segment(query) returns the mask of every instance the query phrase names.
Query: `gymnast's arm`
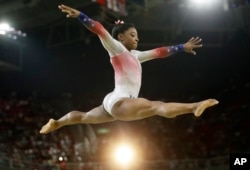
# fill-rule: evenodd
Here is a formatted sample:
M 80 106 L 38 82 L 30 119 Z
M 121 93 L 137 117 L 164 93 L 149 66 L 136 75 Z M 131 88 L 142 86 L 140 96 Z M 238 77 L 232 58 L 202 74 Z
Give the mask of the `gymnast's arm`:
M 202 44 L 200 44 L 202 40 L 198 37 L 194 38 L 193 36 L 190 40 L 183 44 L 181 44 L 173 46 L 169 46 L 161 47 L 146 51 L 134 51 L 139 54 L 137 54 L 138 58 L 141 63 L 147 61 L 158 58 L 164 58 L 179 52 L 185 51 L 186 52 L 191 53 L 194 55 L 196 55 L 196 52 L 192 49 L 202 47 Z
M 59 5 L 59 10 L 60 8 L 62 12 L 67 13 L 67 17 L 70 18 L 78 18 L 81 23 L 88 29 L 92 32 L 98 35 L 104 47 L 110 54 L 112 56 L 119 54 L 125 51 L 126 49 L 123 45 L 113 38 L 109 33 L 103 26 L 101 23 L 90 18 L 85 14 L 77 10 L 72 8 L 65 5 Z

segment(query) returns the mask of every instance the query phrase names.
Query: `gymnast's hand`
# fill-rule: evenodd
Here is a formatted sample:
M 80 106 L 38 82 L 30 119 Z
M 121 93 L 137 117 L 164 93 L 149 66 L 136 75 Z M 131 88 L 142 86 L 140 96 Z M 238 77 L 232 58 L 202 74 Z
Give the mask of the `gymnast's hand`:
M 67 13 L 66 17 L 69 18 L 76 18 L 80 15 L 80 11 L 79 11 L 68 6 L 61 4 L 63 5 L 59 5 L 58 8 L 61 9 L 62 12 Z
M 189 53 L 193 53 L 191 54 L 196 55 L 196 52 L 192 50 L 195 48 L 199 48 L 202 47 L 201 41 L 203 40 L 198 37 L 192 37 L 189 41 L 184 44 L 184 51 Z

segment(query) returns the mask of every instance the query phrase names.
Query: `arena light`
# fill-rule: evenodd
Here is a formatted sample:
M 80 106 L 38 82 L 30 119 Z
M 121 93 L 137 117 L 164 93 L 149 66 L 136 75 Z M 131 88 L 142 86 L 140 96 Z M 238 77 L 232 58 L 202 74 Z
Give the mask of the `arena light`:
M 132 164 L 133 164 L 133 163 L 135 159 L 135 152 L 134 148 L 129 145 L 125 144 L 122 144 L 118 146 L 114 149 L 114 159 L 116 162 L 118 164 L 122 166 L 128 166 Z
M 0 30 L 5 31 L 12 31 L 15 29 L 11 27 L 10 28 L 9 24 L 5 23 L 1 23 L 0 26 Z
M 200 8 L 204 9 L 207 8 L 211 8 L 215 7 L 219 5 L 219 3 L 222 3 L 218 0 L 187 0 L 187 7 L 191 8 L 195 7 L 196 8 Z
M 23 31 L 17 30 L 9 25 L 10 24 L 3 22 L 5 23 L 0 23 L 0 35 L 3 35 L 13 39 L 17 39 L 19 37 L 26 37 L 26 33 L 21 32 Z
M 191 3 L 195 5 L 211 5 L 215 4 L 218 0 L 190 0 L 190 4 Z
M 6 31 L 0 29 L 0 33 L 1 35 L 5 35 L 6 33 Z

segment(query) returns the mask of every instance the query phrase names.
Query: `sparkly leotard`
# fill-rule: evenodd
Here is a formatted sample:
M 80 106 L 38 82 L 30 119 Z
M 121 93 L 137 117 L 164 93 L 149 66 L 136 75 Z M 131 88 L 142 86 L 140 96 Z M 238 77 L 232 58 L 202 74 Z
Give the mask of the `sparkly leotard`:
M 178 52 L 183 51 L 183 43 L 175 46 L 169 46 L 161 47 L 146 51 L 140 51 L 136 50 L 128 51 L 122 43 L 112 37 L 104 27 L 101 23 L 90 18 L 82 12 L 78 18 L 87 29 L 98 35 L 99 38 L 104 47 L 107 51 L 110 57 L 110 60 L 114 70 L 115 78 L 115 87 L 113 91 L 107 95 L 105 97 L 103 101 L 103 105 L 106 111 L 112 115 L 111 111 L 114 104 L 122 98 L 137 98 L 141 87 L 141 76 L 142 74 L 141 63 L 153 59 L 166 57 L 173 54 Z

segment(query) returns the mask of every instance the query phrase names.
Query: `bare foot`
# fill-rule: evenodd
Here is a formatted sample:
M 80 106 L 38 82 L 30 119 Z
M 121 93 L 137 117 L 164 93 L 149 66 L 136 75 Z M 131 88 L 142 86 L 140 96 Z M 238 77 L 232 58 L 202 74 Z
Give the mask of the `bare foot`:
M 40 131 L 41 134 L 46 134 L 55 130 L 59 128 L 56 126 L 56 121 L 54 119 L 50 119 L 48 123 L 42 127 L 42 129 Z
M 197 108 L 195 109 L 194 114 L 197 118 L 198 117 L 203 113 L 206 108 L 210 107 L 219 103 L 216 99 L 208 99 L 203 101 L 202 101 L 199 103 Z

